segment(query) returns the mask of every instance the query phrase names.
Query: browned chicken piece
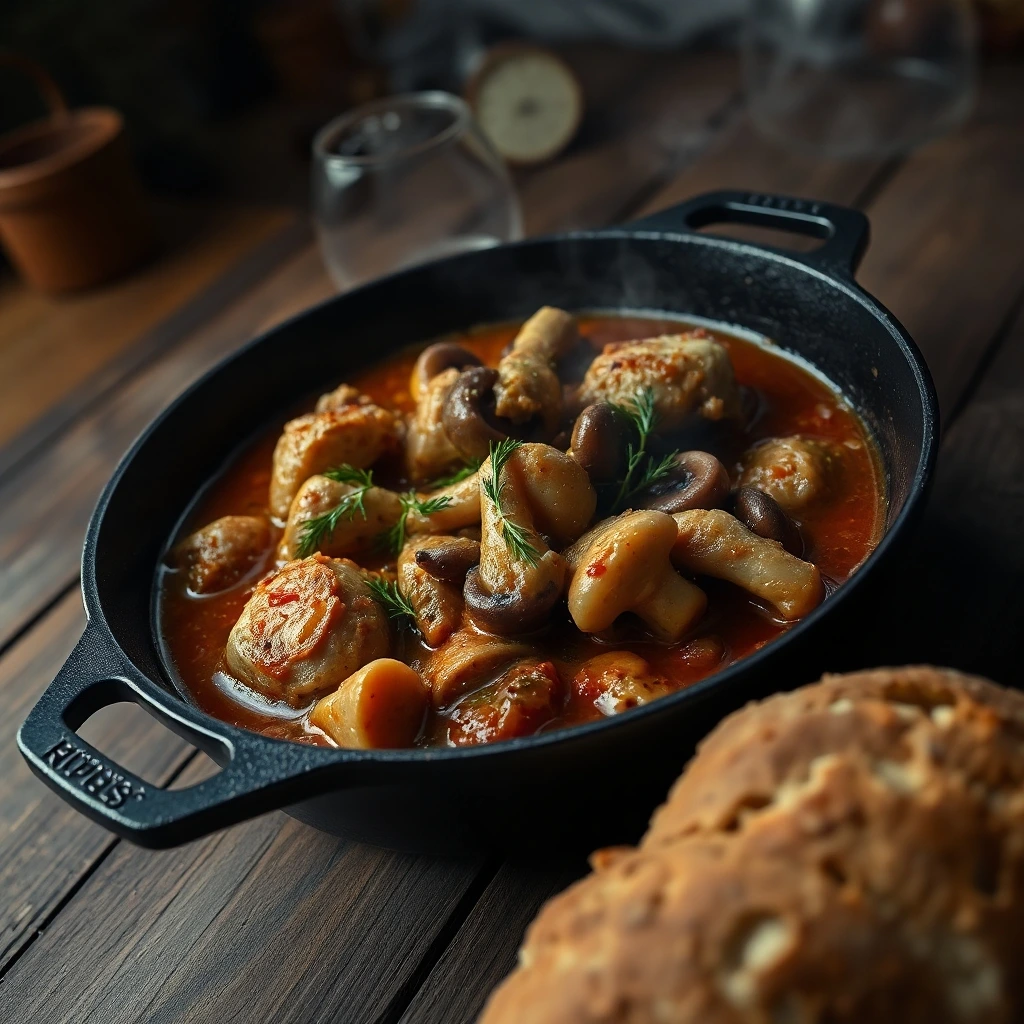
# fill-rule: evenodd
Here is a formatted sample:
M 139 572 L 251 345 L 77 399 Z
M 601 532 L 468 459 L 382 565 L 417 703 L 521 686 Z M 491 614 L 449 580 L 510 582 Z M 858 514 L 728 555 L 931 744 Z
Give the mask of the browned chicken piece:
M 432 647 L 438 647 L 447 641 L 461 623 L 464 606 L 462 591 L 462 581 L 448 582 L 436 578 L 418 564 L 417 554 L 420 550 L 441 549 L 455 538 L 444 536 L 427 536 L 410 540 L 403 549 L 397 562 L 397 581 L 400 592 L 414 609 L 416 625 L 426 643 Z
M 174 548 L 173 562 L 186 572 L 190 589 L 200 595 L 224 590 L 238 582 L 262 561 L 270 544 L 270 530 L 268 521 L 262 516 L 228 515 L 216 520 L 190 535 Z
M 434 706 L 439 707 L 450 705 L 465 693 L 484 684 L 513 662 L 534 653 L 528 644 L 480 633 L 468 626 L 456 631 L 447 642 L 428 656 L 422 667 L 422 675 L 430 687 Z
M 784 511 L 796 511 L 810 504 L 828 492 L 836 461 L 834 449 L 828 443 L 795 436 L 768 440 L 748 450 L 742 458 L 739 485 L 752 487 L 769 494 Z
M 406 438 L 406 463 L 409 475 L 413 481 L 420 482 L 435 479 L 463 462 L 463 458 L 448 438 L 442 422 L 444 406 L 450 392 L 460 372 L 456 367 L 451 367 L 434 376 L 421 390 L 414 415 L 409 420 Z
M 630 407 L 639 392 L 648 389 L 653 393 L 657 430 L 670 430 L 679 427 L 694 414 L 709 420 L 718 420 L 739 415 L 740 397 L 728 352 L 721 344 L 700 331 L 675 335 L 668 335 L 621 344 L 612 342 L 591 364 L 578 391 L 578 403 L 581 408 L 601 401 Z
M 229 669 L 242 682 L 271 699 L 285 701 L 297 709 L 334 690 L 368 661 L 387 656 L 390 642 L 388 620 L 354 563 L 319 555 L 286 564 L 258 584 L 229 636 L 225 653 Z
M 369 467 L 383 455 L 396 449 L 401 435 L 400 421 L 395 413 L 372 404 L 347 406 L 333 411 L 303 415 L 287 423 L 274 451 L 270 493 L 270 509 L 274 516 L 286 518 L 292 500 L 302 484 L 310 477 L 327 469 L 344 464 L 360 468 Z
M 673 689 L 668 679 L 653 672 L 648 662 L 638 655 L 627 651 L 613 651 L 590 658 L 581 666 L 573 681 L 573 688 L 577 695 L 591 703 L 605 716 L 615 715 L 671 693 Z
M 552 720 L 561 708 L 562 684 L 553 662 L 528 660 L 512 666 L 496 681 L 462 698 L 449 713 L 448 741 L 457 746 L 496 742 L 534 734 L 544 723 Z
M 317 413 L 340 410 L 353 405 L 367 405 L 372 404 L 372 400 L 353 386 L 343 383 L 332 391 L 321 395 L 317 402 L 315 409 Z
M 790 554 L 779 542 L 758 536 L 727 512 L 719 509 L 696 509 L 674 514 L 679 533 L 670 556 L 676 565 L 692 573 L 723 579 L 736 585 L 771 605 L 787 620 L 800 619 L 821 603 L 825 595 L 820 573 L 817 567 Z
M 478 627 L 506 636 L 537 630 L 564 592 L 568 577 L 568 563 L 544 538 L 562 546 L 575 539 L 593 516 L 597 496 L 584 469 L 570 456 L 544 444 L 525 444 L 514 450 L 500 469 L 500 479 L 494 482 L 501 494 L 500 508 L 481 487 L 481 563 L 467 575 L 465 593 L 468 612 Z M 490 457 L 479 470 L 482 478 L 489 479 L 494 471 Z M 520 538 L 519 543 L 509 544 L 510 530 Z
M 562 387 L 554 368 L 555 361 L 573 345 L 577 338 L 576 321 L 570 314 L 553 307 L 543 307 L 522 326 L 514 341 L 512 349 L 498 364 L 498 382 L 494 386 L 496 415 L 521 425 L 535 418 L 542 419 L 547 437 L 552 437 L 558 428 L 562 406 Z
M 361 505 L 350 498 L 361 489 L 352 484 L 338 482 L 321 475 L 314 475 L 303 483 L 291 504 L 278 552 L 279 561 L 303 557 L 302 544 L 311 522 L 345 503 L 346 509 L 331 529 L 322 534 L 315 549 L 326 555 L 337 557 L 349 556 L 371 549 L 381 535 L 398 522 L 402 509 L 400 498 L 395 492 L 384 488 L 372 487 L 363 491 Z
M 450 501 L 444 508 L 427 515 L 415 511 L 410 513 L 405 526 L 409 535 L 428 534 L 452 534 L 464 529 L 480 526 L 480 498 L 479 473 L 474 473 L 460 481 L 433 491 L 420 493 L 420 499 L 447 497 Z
M 405 663 L 389 658 L 380 658 L 368 663 L 343 682 L 334 693 L 320 699 L 310 713 L 309 722 L 321 730 L 339 747 L 371 749 L 408 747 L 413 745 L 422 728 L 428 705 L 428 690 L 416 672 Z

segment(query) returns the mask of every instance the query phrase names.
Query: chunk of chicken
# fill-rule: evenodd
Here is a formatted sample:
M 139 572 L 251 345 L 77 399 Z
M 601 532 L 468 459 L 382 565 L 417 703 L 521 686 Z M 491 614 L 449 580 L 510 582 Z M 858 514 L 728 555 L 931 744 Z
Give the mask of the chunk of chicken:
M 474 473 L 460 481 L 433 491 L 421 493 L 419 497 L 423 499 L 446 497 L 450 500 L 444 508 L 427 515 L 417 512 L 411 512 L 407 520 L 406 527 L 408 535 L 429 534 L 453 534 L 463 529 L 478 526 L 480 522 L 480 496 L 479 473 Z
M 463 461 L 461 454 L 452 444 L 444 430 L 442 419 L 445 402 L 460 372 L 457 368 L 451 367 L 436 375 L 421 389 L 415 413 L 409 421 L 406 438 L 406 463 L 410 478 L 415 481 L 433 480 Z
M 533 734 L 544 724 L 556 716 L 561 702 L 562 684 L 555 666 L 549 661 L 538 662 L 530 660 L 513 665 L 496 681 L 462 698 L 449 712 L 448 741 L 457 746 L 490 743 Z
M 542 307 L 523 326 L 514 340 L 511 350 L 498 364 L 498 379 L 494 387 L 496 414 L 517 424 L 523 424 L 535 418 L 542 419 L 546 436 L 551 438 L 558 428 L 562 405 L 562 388 L 554 367 L 555 361 L 572 347 L 577 338 L 576 321 L 570 314 L 553 307 Z
M 315 413 L 341 410 L 352 405 L 367 405 L 372 404 L 372 400 L 353 386 L 343 383 L 332 391 L 321 395 L 316 404 Z
M 364 664 L 388 654 L 389 630 L 387 618 L 354 563 L 316 555 L 287 564 L 259 583 L 230 633 L 225 653 L 229 669 L 239 680 L 268 697 L 300 708 L 335 689 Z
M 568 543 L 586 527 L 596 508 L 596 494 L 586 473 L 573 458 L 546 445 L 530 444 L 515 449 L 500 470 L 500 479 L 492 482 L 500 492 L 500 508 L 481 486 L 481 564 L 467 574 L 465 589 L 467 610 L 477 626 L 505 636 L 530 631 L 541 626 L 566 587 L 568 567 L 565 559 L 550 547 L 541 532 L 558 544 Z M 494 471 L 490 457 L 480 469 L 481 478 L 489 480 Z M 520 543 L 509 544 L 513 530 Z
M 189 587 L 194 593 L 205 594 L 224 590 L 238 582 L 262 561 L 270 545 L 270 530 L 268 521 L 262 516 L 229 515 L 217 519 L 190 535 L 175 547 L 173 554 L 173 562 L 186 572 Z
M 462 581 L 448 582 L 438 579 L 426 571 L 417 562 L 417 552 L 442 547 L 455 539 L 447 536 L 429 536 L 408 541 L 400 554 L 397 565 L 397 581 L 400 592 L 414 609 L 417 627 L 425 641 L 433 648 L 444 644 L 460 625 L 464 606 L 462 591 Z
M 300 487 L 308 478 L 329 468 L 347 463 L 357 468 L 367 468 L 383 455 L 396 449 L 401 431 L 400 422 L 395 413 L 372 404 L 350 405 L 331 411 L 304 415 L 287 422 L 274 450 L 270 494 L 270 510 L 276 516 L 286 518 L 292 500 Z
M 668 679 L 653 672 L 648 662 L 638 655 L 627 651 L 612 651 L 589 659 L 578 670 L 572 685 L 577 696 L 595 706 L 604 716 L 611 716 L 644 704 L 674 691 Z
M 717 509 L 695 509 L 674 514 L 679 534 L 670 556 L 675 564 L 691 572 L 727 580 L 770 604 L 785 618 L 791 620 L 801 618 L 815 608 L 824 598 L 824 587 L 817 567 L 790 554 L 779 542 L 758 536 L 727 512 Z
M 612 343 L 591 363 L 578 393 L 578 404 L 582 407 L 601 401 L 629 406 L 643 389 L 649 389 L 653 393 L 657 429 L 670 430 L 679 427 L 694 413 L 712 421 L 739 415 L 740 397 L 728 353 L 722 345 L 699 330 L 677 335 L 668 335 L 621 344 Z
M 803 508 L 827 493 L 834 468 L 835 456 L 834 449 L 828 443 L 795 436 L 768 440 L 748 450 L 742 458 L 739 485 L 753 487 L 769 495 L 786 511 L 795 511 Z
M 451 704 L 466 692 L 482 685 L 514 661 L 530 655 L 532 651 L 530 645 L 480 633 L 469 626 L 455 632 L 447 642 L 428 656 L 422 667 L 422 675 L 430 687 L 434 706 L 443 707 Z
M 315 549 L 326 555 L 337 557 L 348 556 L 371 549 L 381 535 L 398 522 L 402 509 L 400 498 L 395 492 L 384 488 L 371 487 L 363 492 L 361 505 L 352 501 L 346 502 L 346 512 L 338 518 L 332 530 L 322 535 Z M 303 483 L 290 506 L 285 529 L 278 550 L 279 560 L 289 560 L 301 557 L 303 540 L 311 521 L 329 513 L 343 503 L 347 497 L 361 489 L 354 485 L 335 481 L 326 476 L 314 475 Z

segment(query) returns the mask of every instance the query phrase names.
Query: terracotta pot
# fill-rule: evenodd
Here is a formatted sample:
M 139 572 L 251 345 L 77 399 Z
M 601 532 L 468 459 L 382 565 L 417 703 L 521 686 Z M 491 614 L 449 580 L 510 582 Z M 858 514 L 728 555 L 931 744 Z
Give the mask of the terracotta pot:
M 45 291 L 60 292 L 92 286 L 128 271 L 151 251 L 153 238 L 151 223 L 128 153 L 121 115 L 109 108 L 84 108 L 69 113 L 45 72 L 28 69 L 41 84 L 53 111 L 51 117 L 0 136 L 0 240 L 14 265 L 28 282 Z M 0 62 L 26 67 L 24 61 L 7 59 Z

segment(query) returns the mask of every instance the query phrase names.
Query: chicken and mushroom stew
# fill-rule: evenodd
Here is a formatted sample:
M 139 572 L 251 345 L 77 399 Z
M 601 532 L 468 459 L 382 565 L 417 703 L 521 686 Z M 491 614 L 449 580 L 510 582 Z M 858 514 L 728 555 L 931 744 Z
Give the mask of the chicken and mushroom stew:
M 200 496 L 158 574 L 158 620 L 164 651 L 194 702 L 216 717 L 278 738 L 350 748 L 482 744 L 616 715 L 690 685 L 768 643 L 810 612 L 866 558 L 878 539 L 885 497 L 878 459 L 865 426 L 838 393 L 813 372 L 766 343 L 676 321 L 571 314 L 546 306 L 521 326 L 491 326 L 399 354 L 321 395 L 313 408 L 253 442 Z

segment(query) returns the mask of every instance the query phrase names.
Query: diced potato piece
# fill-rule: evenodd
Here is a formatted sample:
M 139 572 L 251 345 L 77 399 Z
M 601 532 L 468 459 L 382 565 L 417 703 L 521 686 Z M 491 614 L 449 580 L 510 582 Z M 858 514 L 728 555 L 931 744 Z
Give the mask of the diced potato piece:
M 319 700 L 310 713 L 309 722 L 320 729 L 338 746 L 349 748 L 399 748 L 413 745 L 422 727 L 428 703 L 427 690 L 417 673 L 403 662 L 388 658 L 380 658 L 369 663 L 347 678 L 335 692 Z

